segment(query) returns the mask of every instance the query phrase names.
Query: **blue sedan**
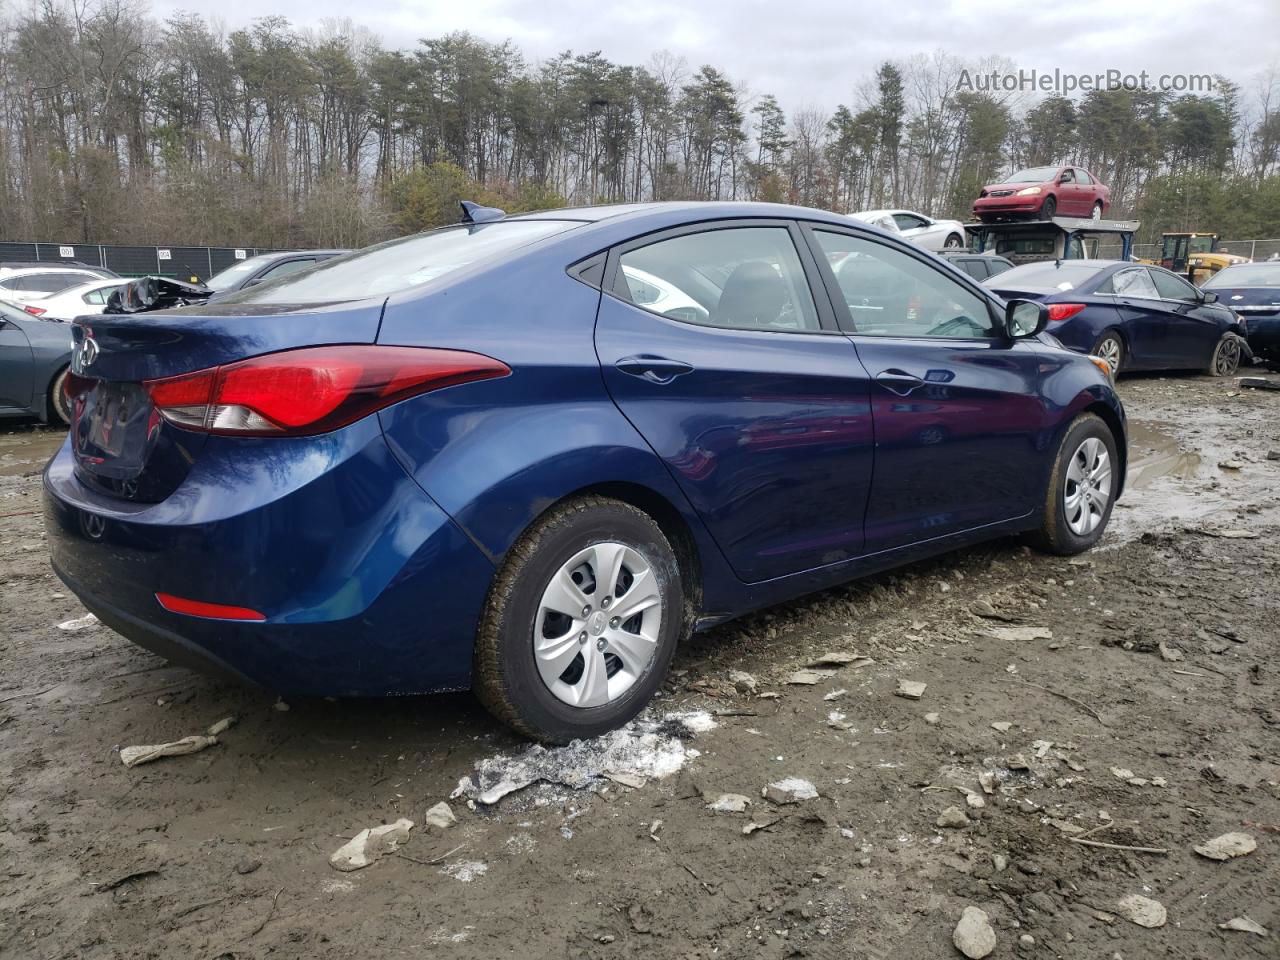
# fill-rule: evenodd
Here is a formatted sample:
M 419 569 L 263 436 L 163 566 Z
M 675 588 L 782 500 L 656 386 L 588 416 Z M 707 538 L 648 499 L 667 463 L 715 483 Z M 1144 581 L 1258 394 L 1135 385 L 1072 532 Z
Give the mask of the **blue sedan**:
M 1129 262 L 1084 259 L 1035 262 L 1019 266 L 985 282 L 1002 297 L 1032 299 L 1049 305 L 1048 332 L 1073 350 L 1104 358 L 1116 372 L 1144 370 L 1200 370 L 1212 376 L 1232 376 L 1247 353 L 1245 324 L 1209 290 L 1201 290 L 1166 269 Z
M 494 209 L 468 208 L 470 222 L 381 244 L 201 307 L 85 320 L 75 325 L 70 438 L 43 475 L 53 567 L 88 608 L 119 633 L 174 660 L 251 679 L 280 692 L 326 695 L 403 694 L 468 688 L 516 730 L 553 743 L 603 733 L 635 716 L 658 689 L 680 638 L 766 605 L 977 541 L 1021 534 L 1048 551 L 1073 555 L 1098 541 L 1122 488 L 1127 452 L 1125 417 L 1104 363 L 1073 353 L 1041 334 L 1050 310 L 1036 301 L 1002 302 L 932 254 L 845 216 L 777 205 L 668 203 L 563 210 L 508 217 Z
M 1203 284 L 1202 289 L 1217 296 L 1221 302 L 1242 317 L 1247 325 L 1248 343 L 1254 355 L 1272 368 L 1280 369 L 1280 261 L 1265 261 L 1227 267 L 1211 277 Z
M 52 424 L 69 423 L 70 409 L 64 388 L 72 350 L 72 327 L 60 321 L 39 319 L 16 305 L 0 301 L 0 418 L 17 417 L 34 417 Z

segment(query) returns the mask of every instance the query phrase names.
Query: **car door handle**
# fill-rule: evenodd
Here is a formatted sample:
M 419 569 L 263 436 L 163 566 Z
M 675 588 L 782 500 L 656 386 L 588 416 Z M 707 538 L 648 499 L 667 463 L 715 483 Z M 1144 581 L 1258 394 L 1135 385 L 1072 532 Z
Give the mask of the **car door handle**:
M 916 388 L 924 384 L 924 379 L 897 368 L 891 368 L 876 374 L 876 381 L 892 392 L 899 395 L 906 395 Z
M 654 355 L 638 355 L 620 359 L 615 364 L 616 368 L 626 374 L 640 378 L 656 384 L 668 384 L 678 377 L 693 371 L 695 367 L 685 362 Z

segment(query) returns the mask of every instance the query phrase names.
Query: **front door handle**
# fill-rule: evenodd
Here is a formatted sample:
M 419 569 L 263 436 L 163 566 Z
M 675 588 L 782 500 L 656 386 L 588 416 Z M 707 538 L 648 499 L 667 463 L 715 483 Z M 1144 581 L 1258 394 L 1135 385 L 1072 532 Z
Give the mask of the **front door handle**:
M 695 368 L 688 363 L 659 356 L 643 354 L 620 359 L 615 363 L 616 368 L 626 374 L 640 378 L 656 384 L 669 384 L 679 376 L 692 372 Z
M 924 384 L 924 379 L 897 368 L 890 368 L 876 375 L 875 380 L 887 389 L 896 394 L 904 396 L 916 388 Z

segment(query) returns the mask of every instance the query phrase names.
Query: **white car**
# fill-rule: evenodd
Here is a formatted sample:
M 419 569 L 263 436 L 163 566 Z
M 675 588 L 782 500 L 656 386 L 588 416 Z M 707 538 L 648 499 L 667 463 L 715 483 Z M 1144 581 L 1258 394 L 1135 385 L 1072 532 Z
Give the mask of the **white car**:
M 0 269 L 0 299 L 20 303 L 63 291 L 75 286 L 104 279 L 102 272 L 87 268 L 61 267 L 53 265 L 42 268 Z
M 966 249 L 967 239 L 963 224 L 955 220 L 937 220 L 909 210 L 875 210 L 851 213 L 850 216 L 899 235 L 923 248 L 933 251 Z
M 82 283 L 51 294 L 35 295 L 19 305 L 28 313 L 46 319 L 71 320 L 84 315 L 102 314 L 111 293 L 130 282 L 122 278 L 103 279 L 99 278 L 87 283 Z

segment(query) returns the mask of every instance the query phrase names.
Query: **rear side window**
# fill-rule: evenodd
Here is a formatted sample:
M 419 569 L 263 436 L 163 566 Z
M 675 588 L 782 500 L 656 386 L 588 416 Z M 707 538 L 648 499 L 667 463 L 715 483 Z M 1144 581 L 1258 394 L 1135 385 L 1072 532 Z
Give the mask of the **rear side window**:
M 388 296 L 458 271 L 481 259 L 496 256 L 579 225 L 576 221 L 538 220 L 514 220 L 449 227 L 388 241 L 316 265 L 314 269 L 283 276 L 236 293 L 218 302 L 223 303 L 266 303 L 297 304 L 333 302 Z
M 1159 293 L 1151 280 L 1148 272 L 1145 268 L 1137 267 L 1119 271 L 1098 287 L 1096 293 L 1109 294 L 1147 299 L 1159 299 Z
M 622 253 L 613 292 L 638 306 L 674 320 L 720 327 L 774 331 L 818 331 L 820 321 L 790 232 L 784 227 L 746 227 L 714 230 L 675 237 Z

